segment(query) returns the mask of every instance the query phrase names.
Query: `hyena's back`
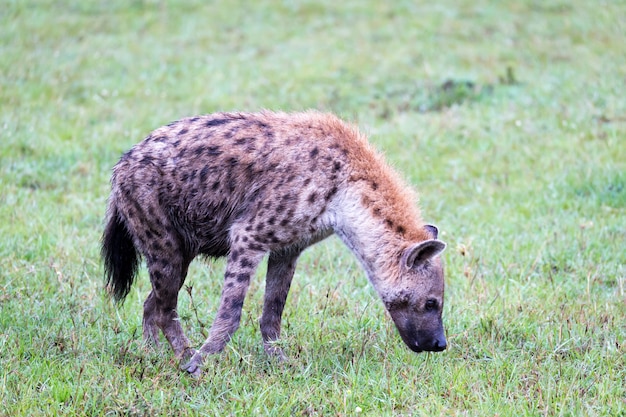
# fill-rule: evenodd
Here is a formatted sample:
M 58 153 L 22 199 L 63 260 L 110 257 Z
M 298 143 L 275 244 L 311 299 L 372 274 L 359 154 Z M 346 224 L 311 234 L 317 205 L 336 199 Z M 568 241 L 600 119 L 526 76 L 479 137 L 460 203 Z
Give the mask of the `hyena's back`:
M 354 129 L 333 116 L 311 112 L 295 115 L 268 112 L 251 114 L 223 113 L 184 119 L 158 129 L 124 155 L 114 169 L 111 209 L 118 211 L 142 253 L 166 251 L 170 248 L 183 249 L 185 257 L 193 258 L 198 254 L 221 257 L 229 252 L 229 232 L 234 222 L 244 224 L 252 245 L 261 245 L 268 251 L 281 249 L 322 237 L 330 233 L 330 225 L 325 215 L 329 203 L 349 174 L 345 168 L 350 150 L 365 144 Z

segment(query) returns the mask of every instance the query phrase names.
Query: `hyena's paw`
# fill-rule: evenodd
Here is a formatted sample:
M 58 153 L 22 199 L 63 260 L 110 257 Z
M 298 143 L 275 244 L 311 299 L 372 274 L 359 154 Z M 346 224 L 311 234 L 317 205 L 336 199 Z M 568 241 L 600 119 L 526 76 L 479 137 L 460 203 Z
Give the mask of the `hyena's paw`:
M 285 354 L 281 348 L 274 343 L 264 343 L 264 349 L 266 353 L 270 358 L 279 362 L 285 362 L 289 359 L 288 358 Z
M 196 351 L 186 363 L 185 362 L 184 357 L 181 363 L 185 363 L 181 367 L 181 369 L 185 371 L 193 377 L 195 378 L 199 378 L 202 372 L 202 367 L 203 361 L 201 353 Z
M 187 363 L 199 352 L 195 349 L 189 347 L 184 349 L 184 350 L 180 356 L 180 363 Z
M 159 328 L 155 324 L 150 322 L 144 321 L 143 324 L 143 336 L 144 344 L 148 346 L 159 347 L 160 343 L 159 342 Z

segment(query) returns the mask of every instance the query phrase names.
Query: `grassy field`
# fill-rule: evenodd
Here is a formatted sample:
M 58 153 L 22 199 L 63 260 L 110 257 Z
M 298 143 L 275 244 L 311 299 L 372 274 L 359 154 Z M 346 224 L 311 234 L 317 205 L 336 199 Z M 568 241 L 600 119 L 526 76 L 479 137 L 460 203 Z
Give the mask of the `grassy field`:
M 439 2 L 321 1 L 101 1 L 7 0 L 0 13 L 0 416 L 101 415 L 492 416 L 626 416 L 626 4 L 622 1 L 443 1 Z M 356 123 L 420 193 L 425 220 L 438 225 L 446 242 L 447 290 L 444 318 L 450 349 L 440 354 L 414 354 L 406 348 L 356 260 L 335 237 L 308 250 L 301 259 L 285 311 L 283 345 L 291 360 L 280 365 L 266 360 L 258 328 L 263 292 L 263 270 L 252 284 L 238 333 L 223 354 L 208 358 L 205 374 L 197 381 L 181 373 L 169 350 L 144 347 L 141 340 L 141 305 L 150 287 L 145 268 L 124 306 L 117 306 L 104 295 L 99 246 L 111 169 L 121 154 L 154 128 L 185 116 L 224 110 L 257 110 L 262 108 L 292 110 L 315 108 L 334 112 Z M 192 341 L 200 345 L 216 310 L 224 262 L 194 262 L 179 309 Z

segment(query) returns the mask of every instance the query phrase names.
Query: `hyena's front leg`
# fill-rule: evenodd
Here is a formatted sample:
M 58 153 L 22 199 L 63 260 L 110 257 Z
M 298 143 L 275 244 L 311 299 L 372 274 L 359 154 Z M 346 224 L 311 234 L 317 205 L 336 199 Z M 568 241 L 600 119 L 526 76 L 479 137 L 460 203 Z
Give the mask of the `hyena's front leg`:
M 260 322 L 260 327 L 265 351 L 271 356 L 275 356 L 282 360 L 287 359 L 281 348 L 274 343 L 280 338 L 282 314 L 296 266 L 296 264 L 300 251 L 296 253 L 284 254 L 271 253 L 269 258 L 266 279 L 266 284 L 263 313 Z
M 221 352 L 239 326 L 244 301 L 251 278 L 264 255 L 263 251 L 250 249 L 249 247 L 232 245 L 228 257 L 224 284 L 217 313 L 206 340 L 200 349 L 182 369 L 197 377 L 201 372 L 201 366 L 205 355 Z

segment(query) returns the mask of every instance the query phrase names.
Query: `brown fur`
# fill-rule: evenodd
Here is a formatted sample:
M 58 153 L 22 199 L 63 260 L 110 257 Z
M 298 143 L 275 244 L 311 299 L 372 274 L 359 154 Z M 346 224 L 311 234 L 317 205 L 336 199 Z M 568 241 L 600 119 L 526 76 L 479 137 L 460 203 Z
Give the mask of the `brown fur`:
M 135 275 L 139 254 L 145 256 L 153 288 L 144 305 L 144 337 L 155 342 L 161 329 L 178 357 L 192 358 L 185 369 L 197 375 L 204 354 L 220 352 L 239 325 L 241 310 L 250 279 L 265 253 L 269 253 L 265 302 L 260 326 L 266 350 L 272 354 L 283 355 L 272 343 L 279 338 L 281 317 L 298 256 L 308 246 L 335 232 L 355 254 L 388 309 L 404 340 L 414 351 L 445 349 L 441 315 L 443 300 L 443 272 L 438 255 L 446 245 L 437 240 L 436 228 L 424 224 L 416 204 L 416 197 L 355 128 L 332 115 L 312 112 L 290 114 L 264 112 L 260 113 L 222 113 L 183 119 L 158 129 L 124 155 L 114 169 L 103 248 L 108 286 L 117 299 L 123 299 L 130 289 Z M 208 337 L 199 352 L 193 350 L 181 327 L 176 310 L 178 293 L 184 282 L 189 263 L 199 254 L 214 257 L 227 256 L 224 287 L 217 315 Z

